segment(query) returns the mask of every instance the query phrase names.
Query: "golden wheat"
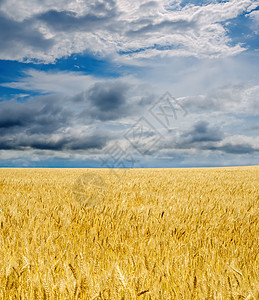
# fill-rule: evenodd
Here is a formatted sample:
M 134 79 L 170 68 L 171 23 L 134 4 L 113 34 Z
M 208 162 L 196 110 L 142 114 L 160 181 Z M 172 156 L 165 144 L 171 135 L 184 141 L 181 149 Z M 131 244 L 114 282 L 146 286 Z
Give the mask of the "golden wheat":
M 259 269 L 259 195 L 258 191 L 259 167 L 180 169 L 142 169 L 116 170 L 121 179 L 108 170 L 66 169 L 0 169 L 0 299 L 252 299 L 259 299 L 258 273 Z M 95 173 L 105 180 L 105 194 L 101 202 L 92 207 L 82 206 L 83 193 L 79 198 L 73 193 L 74 183 L 79 176 L 87 172 Z M 96 191 L 88 191 L 92 195 L 96 195 Z

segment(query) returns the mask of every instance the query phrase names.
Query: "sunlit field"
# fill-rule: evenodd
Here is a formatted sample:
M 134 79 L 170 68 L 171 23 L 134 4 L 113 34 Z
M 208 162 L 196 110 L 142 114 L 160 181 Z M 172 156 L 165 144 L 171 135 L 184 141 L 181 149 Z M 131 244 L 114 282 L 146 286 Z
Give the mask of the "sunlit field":
M 0 169 L 0 299 L 175 299 L 259 299 L 259 167 L 249 167 L 185 169 L 142 169 L 116 170 L 116 174 L 106 169 Z M 85 190 L 75 185 L 75 181 L 81 174 L 97 173 L 103 180 L 104 186 L 95 186 L 85 182 Z

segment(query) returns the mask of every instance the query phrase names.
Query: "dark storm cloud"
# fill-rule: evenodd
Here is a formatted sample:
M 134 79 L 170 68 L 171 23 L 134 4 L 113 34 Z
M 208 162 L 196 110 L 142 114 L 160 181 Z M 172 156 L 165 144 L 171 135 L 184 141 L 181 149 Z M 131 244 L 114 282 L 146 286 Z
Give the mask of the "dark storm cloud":
M 97 149 L 101 149 L 105 147 L 107 143 L 107 139 L 108 140 L 111 138 L 106 135 L 99 133 L 96 134 L 91 136 L 76 138 L 78 139 L 73 139 L 66 144 L 66 148 L 72 150 L 78 150 Z
M 18 103 L 13 103 L 16 101 L 12 101 L 5 103 L 6 102 L 1 103 L 0 108 L 1 106 L 0 115 L 0 130 L 16 127 L 26 126 L 26 122 L 31 122 L 33 118 L 33 114 L 36 113 L 34 109 L 28 107 L 22 106 Z
M 214 150 L 212 151 L 218 150 L 226 153 L 235 154 L 251 154 L 255 152 L 259 152 L 259 148 L 256 148 L 249 144 L 245 143 L 229 143 L 227 142 L 221 146 L 206 146 L 202 148 L 205 150 Z
M 64 143 L 63 141 L 51 141 L 47 135 L 42 137 L 38 135 L 32 136 L 34 135 L 27 135 L 24 133 L 16 133 L 14 137 L 14 135 L 9 137 L 8 136 L 2 137 L 0 137 L 0 150 L 26 150 L 30 149 L 51 150 L 61 150 Z
M 113 82 L 115 83 L 107 82 L 103 82 L 101 83 L 97 83 L 82 95 L 88 103 L 89 105 L 80 115 L 83 119 L 86 115 L 92 119 L 103 121 L 113 120 L 117 120 L 125 116 L 128 116 L 138 110 L 141 111 L 141 106 L 140 104 L 143 99 L 142 97 L 135 106 L 130 103 L 129 98 L 129 93 L 131 86 L 127 84 L 120 82 Z
M 0 12 L 0 51 L 8 50 L 12 47 L 16 47 L 21 44 L 27 46 L 37 49 L 41 49 L 46 50 L 53 45 L 54 41 L 50 39 L 45 39 L 43 35 L 36 29 L 33 28 L 33 24 L 28 20 L 23 21 L 21 22 L 17 22 L 8 18 L 3 12 Z
M 100 133 L 90 136 L 85 135 L 83 136 L 64 136 L 61 134 L 55 135 L 55 139 L 50 135 L 41 135 L 37 134 L 33 135 L 27 135 L 24 133 L 18 133 L 15 137 L 11 136 L 0 137 L 0 150 L 26 150 L 30 149 L 43 150 L 62 151 L 71 150 L 78 150 L 99 149 L 103 148 L 106 144 L 107 136 L 101 135 Z
M 223 139 L 223 135 L 222 131 L 218 128 L 214 127 L 211 127 L 208 122 L 204 121 L 200 121 L 196 123 L 195 123 L 192 129 L 189 131 L 183 134 L 182 137 L 186 143 L 191 144 L 195 143 L 208 142 L 213 142 L 220 141 Z
M 31 99 L 24 103 L 20 103 L 14 100 L 6 101 L 0 103 L 0 131 L 2 135 L 8 134 L 15 131 L 25 131 L 29 134 L 38 133 L 49 133 L 53 132 L 68 123 L 72 116 L 71 111 L 67 108 L 62 106 L 60 102 L 56 97 L 52 96 L 47 96 L 45 97 L 40 97 Z
M 100 82 L 95 84 L 86 91 L 81 93 L 74 97 L 65 97 L 54 95 L 32 97 L 22 104 L 14 100 L 0 102 L 0 150 L 24 150 L 28 149 L 51 150 L 59 151 L 74 150 L 99 149 L 103 148 L 112 137 L 103 130 L 95 129 L 88 132 L 89 126 L 94 126 L 95 121 L 100 121 L 119 120 L 120 118 L 128 116 L 134 112 L 140 112 L 147 100 L 145 97 L 139 98 L 134 104 L 131 100 L 130 89 L 132 85 L 117 81 L 111 81 L 109 82 Z
M 247 142 L 246 137 L 242 136 L 235 137 L 235 141 L 228 141 L 228 135 L 222 131 L 219 127 L 211 126 L 207 121 L 199 121 L 193 125 L 193 129 L 187 131 L 181 134 L 177 141 L 175 138 L 168 148 L 173 147 L 177 149 L 194 149 L 203 151 L 204 150 L 219 151 L 232 154 L 247 154 L 257 152 L 259 151 L 259 147 L 251 144 L 251 142 Z
M 61 102 L 53 96 L 46 96 L 44 97 L 37 97 L 30 99 L 24 103 L 20 103 L 14 100 L 6 101 L 0 103 L 0 149 L 21 149 L 25 147 L 54 149 L 52 148 L 61 149 L 63 143 L 57 142 L 51 142 L 47 140 L 49 136 L 54 133 L 70 124 L 73 116 L 72 112 L 66 107 L 61 105 Z
M 104 112 L 116 110 L 123 106 L 126 102 L 126 95 L 125 95 L 129 87 L 128 85 L 119 83 L 120 84 L 112 84 L 112 85 L 104 83 L 96 83 L 88 92 L 88 97 L 91 102 L 91 104 L 97 108 L 101 111 Z

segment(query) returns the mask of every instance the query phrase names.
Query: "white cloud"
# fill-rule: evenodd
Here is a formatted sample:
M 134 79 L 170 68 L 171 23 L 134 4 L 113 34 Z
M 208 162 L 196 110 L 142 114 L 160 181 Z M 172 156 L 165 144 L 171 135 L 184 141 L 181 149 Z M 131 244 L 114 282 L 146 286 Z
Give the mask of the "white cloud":
M 16 40 L 12 41 L 11 48 L 0 53 L 0 59 L 26 59 L 30 60 L 35 59 L 51 62 L 58 58 L 75 53 L 82 53 L 86 51 L 96 54 L 115 56 L 121 56 L 117 53 L 123 52 L 122 59 L 145 58 L 156 56 L 178 56 L 217 57 L 234 55 L 245 50 L 241 45 L 230 46 L 230 40 L 225 29 L 221 23 L 234 18 L 240 14 L 250 10 L 253 4 L 253 0 L 236 0 L 199 6 L 193 6 L 179 7 L 179 1 L 146 1 L 142 0 L 129 2 L 124 0 L 110 1 L 58 1 L 20 1 L 8 0 L 2 6 L 2 12 L 21 26 L 29 22 L 34 29 L 39 31 L 46 39 L 51 39 L 53 45 L 41 50 L 23 41 L 23 47 L 14 47 L 15 44 L 20 45 Z M 251 12 L 251 17 L 256 16 L 255 12 Z
M 80 72 L 45 72 L 31 69 L 23 73 L 26 75 L 19 80 L 19 81 L 2 84 L 0 85 L 7 87 L 17 89 L 21 89 L 27 91 L 34 91 L 42 93 L 52 93 L 65 95 L 70 96 L 74 95 L 88 88 L 97 80 L 93 76 L 81 74 Z
M 24 71 L 23 76 L 16 81 L 5 83 L 0 84 L 0 86 L 23 90 L 28 91 L 38 92 L 44 94 L 59 94 L 63 96 L 74 96 L 88 89 L 97 83 L 103 83 L 110 84 L 117 81 L 113 78 L 107 78 L 97 77 L 90 75 L 86 75 L 78 71 L 73 72 L 71 71 L 40 71 L 33 69 L 28 69 L 30 70 Z M 131 76 L 122 76 L 118 81 L 122 83 L 127 83 L 131 85 L 133 90 L 134 87 L 138 88 L 141 84 L 140 80 Z
M 258 34 L 259 32 L 259 11 L 254 11 L 250 13 L 249 16 L 252 19 L 253 23 L 252 21 L 252 26 L 251 26 L 255 33 Z

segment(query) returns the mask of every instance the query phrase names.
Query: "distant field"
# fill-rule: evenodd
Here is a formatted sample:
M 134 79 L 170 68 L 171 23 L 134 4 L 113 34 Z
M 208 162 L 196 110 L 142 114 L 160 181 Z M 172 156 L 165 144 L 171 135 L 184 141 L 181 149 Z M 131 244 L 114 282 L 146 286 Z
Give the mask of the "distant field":
M 120 178 L 107 169 L 0 169 L 0 299 L 172 299 L 259 299 L 259 166 L 253 167 L 190 169 L 141 169 L 119 170 Z M 79 176 L 89 172 L 98 174 L 102 179 L 96 187 L 90 185 L 90 181 L 75 181 Z

